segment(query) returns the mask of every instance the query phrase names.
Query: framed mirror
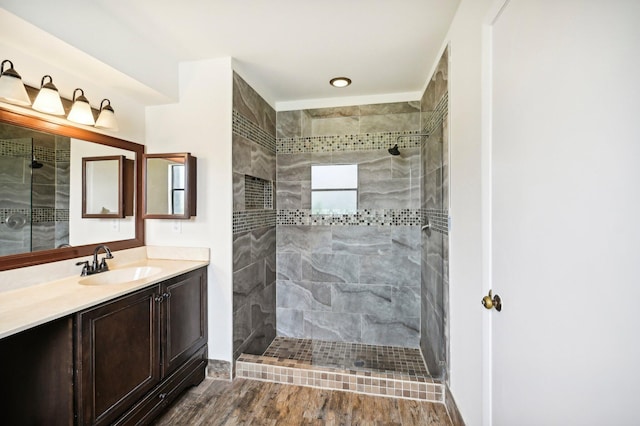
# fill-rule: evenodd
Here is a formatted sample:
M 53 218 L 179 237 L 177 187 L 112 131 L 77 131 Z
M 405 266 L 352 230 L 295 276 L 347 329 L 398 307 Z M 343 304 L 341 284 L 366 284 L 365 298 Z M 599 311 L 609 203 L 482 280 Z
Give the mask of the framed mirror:
M 96 244 L 106 244 L 113 250 L 120 250 L 144 245 L 144 222 L 142 218 L 142 191 L 135 188 L 142 182 L 142 165 L 143 145 L 94 132 L 0 108 L 0 271 L 68 259 L 92 254 Z M 82 218 L 82 157 L 122 156 L 133 162 L 133 199 L 132 216 L 117 218 Z
M 186 219 L 196 215 L 196 158 L 187 153 L 172 153 L 170 154 L 147 154 L 143 155 L 144 218 L 163 219 Z
M 134 187 L 133 173 L 134 161 L 126 158 L 123 154 L 112 156 L 90 157 L 82 157 L 82 218 L 122 218 L 133 215 L 133 199 Z

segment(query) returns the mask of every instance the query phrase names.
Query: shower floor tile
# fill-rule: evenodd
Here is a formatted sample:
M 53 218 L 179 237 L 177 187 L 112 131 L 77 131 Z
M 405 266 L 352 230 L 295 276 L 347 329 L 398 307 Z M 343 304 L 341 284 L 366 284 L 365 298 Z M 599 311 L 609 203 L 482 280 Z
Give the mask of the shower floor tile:
M 342 369 L 383 373 L 396 373 L 416 377 L 429 377 L 429 373 L 421 355 L 419 349 L 387 346 L 379 346 L 355 343 L 334 342 L 283 337 L 276 337 L 262 356 L 277 358 L 281 360 L 293 360 L 310 365 L 324 367 L 334 367 Z

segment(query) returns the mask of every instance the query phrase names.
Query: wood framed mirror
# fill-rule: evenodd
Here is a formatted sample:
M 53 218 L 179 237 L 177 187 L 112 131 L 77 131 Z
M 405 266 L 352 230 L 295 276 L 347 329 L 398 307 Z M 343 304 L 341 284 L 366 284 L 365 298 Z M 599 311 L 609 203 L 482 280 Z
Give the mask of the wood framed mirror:
M 5 251 L 0 252 L 0 271 L 91 255 L 96 245 L 107 244 L 112 251 L 144 246 L 144 226 L 141 189 L 143 145 L 84 129 L 66 125 L 0 107 L 0 162 L 6 153 L 5 163 L 14 165 L 17 175 L 1 174 L 0 179 L 7 181 L 1 187 L 8 189 L 9 194 L 0 195 L 0 244 Z M 123 154 L 134 162 L 133 171 L 135 186 L 133 216 L 121 219 L 93 219 L 81 217 L 82 179 L 82 157 L 97 157 Z M 2 144 L 21 139 L 26 151 L 17 153 L 11 147 L 3 150 Z M 67 227 L 68 243 L 58 239 L 59 225 Z M 27 199 L 24 203 L 14 198 L 17 187 L 25 191 Z M 17 230 L 32 239 L 23 247 L 13 247 L 24 243 Z M 55 151 L 59 141 L 66 145 L 67 149 Z M 18 210 L 17 216 L 9 217 Z
M 144 218 L 153 219 L 188 219 L 196 214 L 196 195 L 197 191 L 196 174 L 196 158 L 187 153 L 171 153 L 167 154 L 144 154 L 143 158 Z
M 122 155 L 112 155 L 114 156 L 82 157 L 82 218 L 122 218 L 133 215 L 134 174 L 134 161 Z

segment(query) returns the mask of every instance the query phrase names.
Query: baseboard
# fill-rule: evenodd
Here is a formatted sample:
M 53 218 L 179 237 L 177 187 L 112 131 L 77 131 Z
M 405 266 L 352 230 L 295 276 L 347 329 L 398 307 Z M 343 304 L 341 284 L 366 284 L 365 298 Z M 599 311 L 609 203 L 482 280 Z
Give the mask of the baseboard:
M 232 377 L 231 368 L 231 362 L 227 361 L 219 360 L 215 360 L 209 359 L 207 367 L 207 377 L 218 380 L 224 380 L 231 381 Z
M 459 411 L 452 394 L 447 384 L 445 391 L 445 405 L 453 426 L 465 426 L 462 416 Z

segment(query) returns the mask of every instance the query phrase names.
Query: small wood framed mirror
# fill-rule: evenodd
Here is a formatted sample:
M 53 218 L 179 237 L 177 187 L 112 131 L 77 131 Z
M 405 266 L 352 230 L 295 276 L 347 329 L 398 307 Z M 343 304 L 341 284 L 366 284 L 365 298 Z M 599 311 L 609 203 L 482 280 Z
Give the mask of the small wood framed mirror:
M 196 176 L 196 158 L 187 153 L 172 153 L 168 154 L 143 154 L 143 166 L 144 210 L 143 217 L 149 219 L 188 219 L 196 214 L 196 195 L 197 191 Z
M 82 218 L 122 218 L 133 215 L 134 204 L 133 200 L 134 186 L 134 161 L 126 158 L 122 155 L 113 155 L 115 156 L 82 157 Z

